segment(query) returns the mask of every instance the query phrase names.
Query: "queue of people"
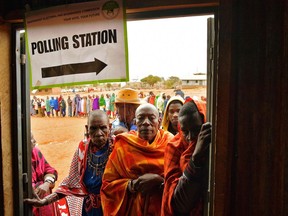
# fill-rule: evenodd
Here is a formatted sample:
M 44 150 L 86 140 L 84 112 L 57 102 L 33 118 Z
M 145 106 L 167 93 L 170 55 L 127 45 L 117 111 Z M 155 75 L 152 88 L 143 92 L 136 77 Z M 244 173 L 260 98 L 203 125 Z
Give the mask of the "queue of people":
M 87 117 L 91 111 L 99 109 L 105 111 L 109 117 L 112 119 L 116 118 L 117 114 L 116 110 L 117 100 L 123 100 L 123 95 L 120 93 L 124 90 L 120 89 L 117 94 L 113 93 L 109 93 L 97 95 L 93 94 L 83 95 L 77 94 L 65 96 L 61 95 L 57 96 L 51 96 L 39 97 L 33 96 L 30 100 L 30 112 L 31 116 L 44 117 L 66 117 L 64 116 L 73 117 Z M 161 118 L 163 117 L 166 106 L 172 95 L 166 95 L 163 91 L 156 95 L 153 91 L 151 91 L 145 95 L 142 91 L 138 92 L 135 90 L 128 88 L 124 88 L 134 91 L 137 96 L 136 102 L 131 102 L 137 105 L 138 101 L 151 103 L 157 108 Z M 175 91 L 175 96 L 181 97 L 184 101 L 184 92 L 180 90 Z M 205 100 L 205 96 L 201 96 L 201 100 Z
M 205 188 L 207 181 L 207 170 L 209 147 L 211 140 L 211 123 L 206 122 L 206 103 L 189 97 L 183 98 L 179 95 L 172 96 L 165 104 L 165 95 L 160 96 L 159 108 L 154 100 L 153 104 L 146 100 L 140 98 L 136 90 L 128 88 L 119 91 L 114 100 L 117 116 L 109 127 L 109 113 L 102 109 L 92 110 L 88 116 L 87 128 L 87 138 L 81 141 L 72 159 L 69 174 L 54 192 L 46 196 L 25 199 L 25 203 L 38 207 L 54 204 L 58 213 L 68 215 L 138 215 L 142 216 L 153 215 L 157 216 L 176 215 L 203 215 L 203 203 Z M 160 106 L 162 111 L 158 112 Z
M 107 95 L 101 94 L 100 97 L 96 95 L 81 96 L 80 94 L 75 94 L 73 98 L 69 95 L 68 95 L 66 100 L 62 95 L 56 97 L 52 96 L 51 97 L 47 96 L 46 99 L 34 96 L 30 101 L 30 112 L 31 116 L 45 117 L 66 117 L 64 116 L 73 117 L 87 117 L 91 111 L 99 109 L 106 112 L 110 118 L 115 118 L 115 93 L 110 94 L 105 94 Z

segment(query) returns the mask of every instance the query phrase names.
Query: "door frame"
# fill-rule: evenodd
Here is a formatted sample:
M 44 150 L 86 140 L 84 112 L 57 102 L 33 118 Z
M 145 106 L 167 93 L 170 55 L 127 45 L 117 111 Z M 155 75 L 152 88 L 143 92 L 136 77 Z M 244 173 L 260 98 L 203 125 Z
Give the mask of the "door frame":
M 13 160 L 13 176 L 18 176 L 18 178 L 13 178 L 14 205 L 20 207 L 14 210 L 16 214 L 16 210 L 19 215 L 29 215 L 31 212 L 26 205 L 23 205 L 23 197 L 31 196 L 32 188 L 31 178 L 27 178 L 31 175 L 31 154 L 30 137 L 31 128 L 30 121 L 30 75 L 26 73 L 25 64 L 20 61 L 24 59 L 21 52 L 24 48 L 15 42 L 21 38 L 17 31 L 24 28 L 24 24 L 13 24 L 12 31 L 12 49 L 17 51 L 12 53 L 12 85 L 11 89 L 12 95 L 11 99 L 12 105 L 12 127 L 12 139 L 11 143 L 13 143 L 12 152 L 13 158 L 17 158 L 17 160 Z M 183 8 L 163 9 L 155 9 L 151 8 L 138 11 L 127 9 L 126 16 L 128 21 L 142 20 L 162 18 L 172 18 L 190 16 L 210 15 L 213 14 L 215 19 L 215 31 L 217 32 L 217 6 L 197 7 L 188 7 L 183 6 Z M 215 114 L 213 107 L 216 107 L 214 97 L 216 97 L 216 84 L 217 82 L 215 74 L 217 73 L 217 69 L 216 65 L 213 65 L 214 71 L 210 83 L 212 83 L 212 89 L 207 89 L 207 96 L 212 92 L 212 98 L 208 96 L 207 109 L 210 112 L 208 120 L 214 122 L 213 117 Z M 208 200 L 208 209 L 207 214 L 211 215 L 213 211 L 214 195 L 214 174 L 215 170 L 212 164 L 210 171 L 210 174 Z M 215 139 L 212 138 L 212 145 L 210 157 L 210 161 L 215 161 Z M 217 44 L 215 42 L 215 49 L 213 50 L 214 62 L 217 58 L 216 56 Z M 217 35 L 215 35 L 215 41 L 217 41 Z M 215 138 L 215 129 L 213 129 L 214 136 Z

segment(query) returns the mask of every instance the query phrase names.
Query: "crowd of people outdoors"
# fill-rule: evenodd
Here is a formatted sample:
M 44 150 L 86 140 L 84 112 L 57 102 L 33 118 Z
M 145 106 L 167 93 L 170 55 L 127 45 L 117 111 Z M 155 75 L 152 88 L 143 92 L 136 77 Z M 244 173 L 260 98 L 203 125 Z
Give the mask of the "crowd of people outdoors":
M 46 99 L 37 96 L 33 96 L 30 101 L 30 112 L 31 116 L 45 117 L 66 117 L 64 116 L 73 117 L 84 117 L 88 116 L 91 111 L 99 109 L 105 111 L 111 118 L 115 118 L 115 105 L 114 107 L 115 99 L 115 93 L 110 94 L 107 94 L 104 97 L 104 94 L 98 95 L 90 95 L 86 96 L 86 95 L 81 96 L 80 94 L 75 94 L 72 98 L 69 94 L 66 99 L 61 95 L 55 97 L 53 96 L 46 96 Z
M 107 113 L 109 118 L 114 119 L 116 116 L 116 105 L 115 101 L 119 93 L 112 92 L 114 93 L 105 93 L 88 95 L 79 93 L 75 93 L 74 95 L 68 95 L 64 96 L 60 93 L 59 96 L 31 96 L 30 103 L 30 115 L 36 117 L 87 117 L 91 111 L 99 109 Z M 161 118 L 163 115 L 167 104 L 171 97 L 176 96 L 180 96 L 184 101 L 185 97 L 183 90 L 178 89 L 174 91 L 175 95 L 165 95 L 167 93 L 161 92 L 155 95 L 153 91 L 148 92 L 145 94 L 141 91 L 137 92 L 138 98 L 140 99 L 141 103 L 146 102 L 153 104 L 158 110 Z M 201 96 L 201 100 L 205 101 L 207 99 L 203 96 Z
M 93 215 L 100 216 L 105 215 L 109 216 L 114 215 L 164 216 L 168 215 L 194 215 L 199 216 L 203 215 L 204 194 L 207 181 L 207 171 L 209 147 L 211 140 L 211 123 L 206 122 L 206 102 L 204 97 L 200 99 L 195 97 L 185 96 L 183 91 L 177 90 L 172 97 L 163 93 L 155 95 L 152 91 L 147 95 L 130 88 L 120 89 L 116 94 L 87 97 L 77 94 L 71 99 L 69 95 L 65 103 L 63 96 L 48 98 L 50 107 L 49 117 L 61 116 L 66 117 L 66 104 L 71 104 L 71 110 L 68 106 L 68 116 L 87 116 L 86 135 L 85 139 L 80 141 L 71 162 L 69 174 L 54 192 L 44 195 L 38 196 L 34 192 L 34 197 L 25 199 L 25 203 L 40 208 L 53 204 L 56 215 Z M 57 178 L 57 173 L 54 172 L 53 184 Z M 37 100 L 36 96 L 33 100 Z

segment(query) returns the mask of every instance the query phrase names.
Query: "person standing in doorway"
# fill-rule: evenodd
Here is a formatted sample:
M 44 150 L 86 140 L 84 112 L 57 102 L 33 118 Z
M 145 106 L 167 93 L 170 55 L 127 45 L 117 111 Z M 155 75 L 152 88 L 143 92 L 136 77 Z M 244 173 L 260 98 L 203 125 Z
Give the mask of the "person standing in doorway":
M 207 168 L 209 156 L 209 147 L 211 140 L 211 123 L 206 122 L 206 105 L 200 101 L 189 100 L 191 101 L 185 103 L 181 109 L 179 115 L 180 132 L 167 144 L 165 151 L 164 171 L 165 181 L 163 195 L 161 216 L 185 215 L 203 216 L 203 206 L 205 187 L 207 183 Z
M 32 132 L 31 133 L 31 137 L 32 157 L 32 185 L 35 195 L 39 197 L 40 199 L 52 193 L 51 192 L 55 185 L 55 180 L 56 182 L 58 174 L 57 172 L 47 161 L 44 156 L 41 152 L 36 145 L 36 141 Z M 39 208 L 35 208 L 35 206 L 32 210 L 34 216 L 54 216 L 55 207 L 54 204 L 50 204 Z
M 103 212 L 101 204 L 100 191 L 102 183 L 102 176 L 108 159 L 113 147 L 112 140 L 110 136 L 109 123 L 109 119 L 106 113 L 101 110 L 96 110 L 91 112 L 88 118 L 88 124 L 86 126 L 88 137 L 81 141 L 80 142 L 75 152 L 71 162 L 69 174 L 55 191 L 51 194 L 41 199 L 34 198 L 32 199 L 25 199 L 24 202 L 31 205 L 38 207 L 46 206 L 52 203 L 56 202 L 62 207 L 57 209 L 60 215 L 91 216 L 102 216 Z
M 162 189 L 164 180 L 163 176 L 164 168 L 164 153 L 167 143 L 173 138 L 172 134 L 159 128 L 160 121 L 159 117 L 159 113 L 156 107 L 151 104 L 147 103 L 139 106 L 136 111 L 136 118 L 137 132 L 132 130 L 128 132 L 118 134 L 115 139 L 114 148 L 110 156 L 105 170 L 103 176 L 103 183 L 101 189 L 101 199 L 105 216 L 119 215 L 136 216 L 148 215 L 153 216 L 159 216 L 161 211 Z

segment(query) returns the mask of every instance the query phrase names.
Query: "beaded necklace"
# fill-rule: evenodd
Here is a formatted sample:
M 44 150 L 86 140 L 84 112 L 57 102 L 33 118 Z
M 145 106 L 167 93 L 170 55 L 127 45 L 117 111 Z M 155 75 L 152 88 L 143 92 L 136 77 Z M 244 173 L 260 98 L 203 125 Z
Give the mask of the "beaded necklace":
M 94 152 L 93 154 L 90 147 L 89 152 L 87 158 L 87 163 L 89 167 L 89 168 L 93 170 L 93 175 L 97 175 L 95 176 L 101 175 L 103 174 L 106 164 L 108 160 L 108 158 L 112 150 L 110 146 L 111 146 L 109 142 L 109 145 L 105 151 L 105 152 L 99 155 L 95 155 Z

